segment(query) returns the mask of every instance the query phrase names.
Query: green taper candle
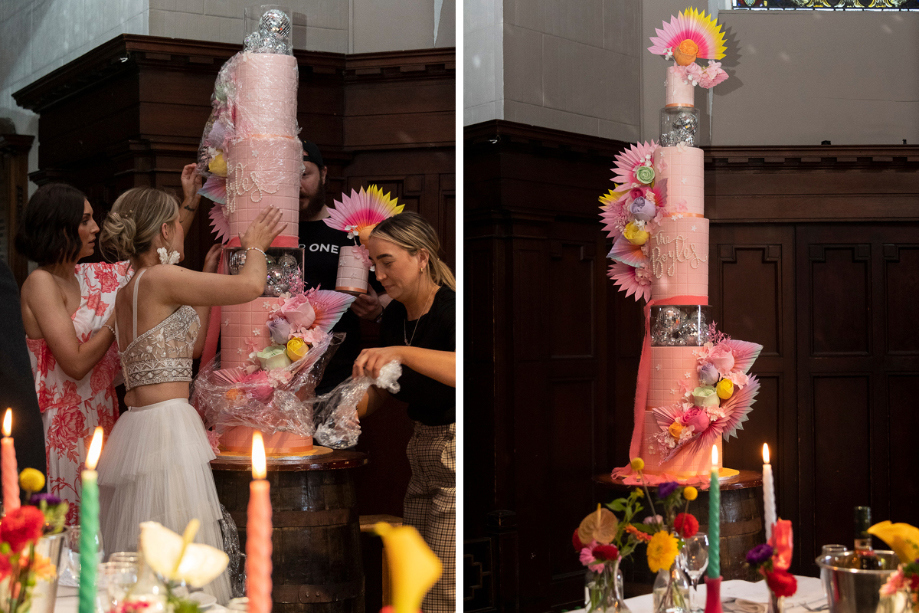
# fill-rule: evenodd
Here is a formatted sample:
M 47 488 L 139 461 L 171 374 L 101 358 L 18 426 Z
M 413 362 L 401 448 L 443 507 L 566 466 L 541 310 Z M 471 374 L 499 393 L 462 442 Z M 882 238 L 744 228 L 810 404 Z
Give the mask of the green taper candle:
M 712 452 L 712 465 L 710 483 L 709 508 L 709 559 L 707 576 L 713 579 L 720 578 L 720 494 L 717 445 L 713 445 Z
M 96 466 L 101 452 L 103 431 L 101 427 L 96 427 L 86 461 L 86 469 L 82 473 L 82 490 L 80 510 L 80 542 L 79 613 L 95 613 L 97 566 L 99 562 L 96 538 L 99 531 L 99 501 Z

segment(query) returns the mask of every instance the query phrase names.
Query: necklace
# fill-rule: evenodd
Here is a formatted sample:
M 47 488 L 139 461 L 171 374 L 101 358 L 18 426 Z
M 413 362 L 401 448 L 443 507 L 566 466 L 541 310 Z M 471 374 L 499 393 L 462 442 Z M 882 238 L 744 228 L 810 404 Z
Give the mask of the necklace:
M 432 304 L 438 290 L 439 290 L 439 286 L 435 286 L 434 291 L 431 295 L 426 303 L 425 310 L 419 317 L 415 324 L 411 338 L 408 337 L 407 332 L 407 319 L 403 321 L 404 342 L 406 346 L 411 346 L 418 328 L 421 320 L 427 313 Z

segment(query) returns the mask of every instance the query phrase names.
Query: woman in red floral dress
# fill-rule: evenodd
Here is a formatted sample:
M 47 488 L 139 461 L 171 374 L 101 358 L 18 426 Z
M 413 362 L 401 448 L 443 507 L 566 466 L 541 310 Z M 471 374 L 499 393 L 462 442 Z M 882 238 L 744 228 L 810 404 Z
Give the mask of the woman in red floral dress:
M 69 502 L 68 525 L 78 524 L 82 472 L 90 440 L 96 426 L 102 426 L 107 436 L 119 415 L 118 401 L 114 386 L 121 371 L 113 325 L 116 291 L 130 279 L 132 272 L 129 262 L 77 264 L 94 253 L 99 227 L 93 219 L 93 209 L 83 193 L 67 184 L 49 184 L 39 188 L 30 200 L 23 214 L 15 245 L 18 251 L 40 265 L 26 279 L 21 292 L 22 315 L 44 430 L 49 492 Z M 185 194 L 183 226 L 190 226 L 197 203 L 194 188 L 200 186 L 191 166 L 183 172 L 182 181 Z

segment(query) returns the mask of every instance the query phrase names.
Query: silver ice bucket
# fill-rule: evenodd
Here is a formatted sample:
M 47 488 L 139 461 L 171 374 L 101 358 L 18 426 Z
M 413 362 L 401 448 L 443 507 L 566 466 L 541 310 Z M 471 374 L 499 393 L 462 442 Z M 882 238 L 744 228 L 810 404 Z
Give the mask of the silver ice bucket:
M 820 556 L 815 560 L 821 571 L 821 577 L 827 596 L 830 613 L 897 613 L 894 600 L 880 598 L 879 590 L 896 570 L 899 563 L 897 556 L 892 551 L 874 551 L 884 563 L 885 570 L 865 570 L 841 567 L 847 557 L 855 555 L 853 551 L 847 551 L 841 554 Z

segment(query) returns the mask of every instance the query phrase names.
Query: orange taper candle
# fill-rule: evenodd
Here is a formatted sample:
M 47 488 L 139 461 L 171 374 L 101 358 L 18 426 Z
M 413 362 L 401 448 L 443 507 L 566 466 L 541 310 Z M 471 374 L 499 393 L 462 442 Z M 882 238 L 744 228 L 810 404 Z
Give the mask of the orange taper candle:
M 272 528 L 270 496 L 270 485 L 266 478 L 266 461 L 263 440 L 260 432 L 254 432 L 252 450 L 252 467 L 253 479 L 250 483 L 250 495 L 247 514 L 246 543 L 246 560 L 248 608 L 249 613 L 270 613 L 272 606 L 272 581 L 271 577 L 272 569 Z
M 3 437 L 0 443 L 0 471 L 2 471 L 2 493 L 4 513 L 20 508 L 20 494 L 18 478 L 18 469 L 13 438 L 11 436 L 11 409 L 8 407 L 3 420 Z

